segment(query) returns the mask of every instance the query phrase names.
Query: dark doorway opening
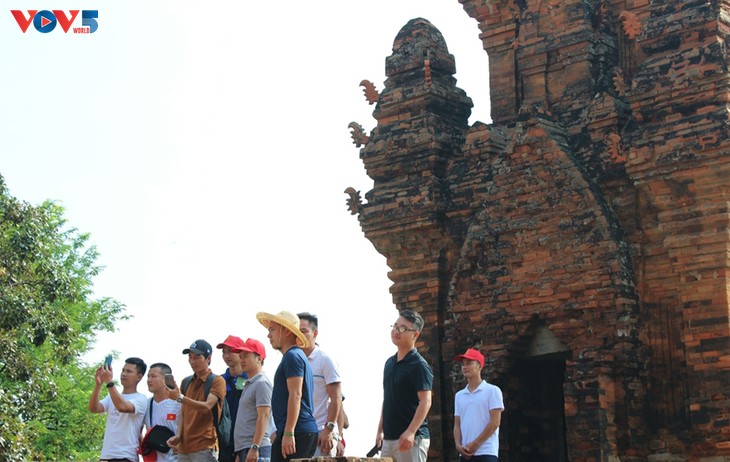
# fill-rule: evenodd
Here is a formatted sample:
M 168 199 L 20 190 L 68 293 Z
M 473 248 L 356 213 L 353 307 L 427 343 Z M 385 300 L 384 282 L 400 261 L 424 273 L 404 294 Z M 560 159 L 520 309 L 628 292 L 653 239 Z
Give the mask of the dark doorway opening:
M 565 353 L 556 353 L 525 358 L 517 362 L 509 379 L 509 398 L 505 406 L 505 413 L 507 417 L 507 437 L 510 462 L 568 462 L 563 386 L 565 373 Z

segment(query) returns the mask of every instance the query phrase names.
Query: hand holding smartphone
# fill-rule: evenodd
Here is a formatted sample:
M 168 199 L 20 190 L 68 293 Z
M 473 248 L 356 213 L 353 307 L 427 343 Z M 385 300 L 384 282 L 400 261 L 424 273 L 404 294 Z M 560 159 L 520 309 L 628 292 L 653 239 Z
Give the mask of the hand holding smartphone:
M 111 354 L 110 354 L 108 355 L 107 355 L 104 361 L 104 368 L 109 369 L 111 368 L 112 360 L 113 358 Z
M 170 389 L 175 389 L 176 385 L 175 384 L 174 376 L 171 374 L 165 374 L 164 378 L 166 386 Z

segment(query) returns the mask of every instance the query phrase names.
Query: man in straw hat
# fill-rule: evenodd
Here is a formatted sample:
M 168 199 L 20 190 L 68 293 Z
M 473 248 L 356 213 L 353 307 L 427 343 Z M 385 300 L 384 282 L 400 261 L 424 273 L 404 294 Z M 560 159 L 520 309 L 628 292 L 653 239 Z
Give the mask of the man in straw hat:
M 294 313 L 282 311 L 275 315 L 263 312 L 257 313 L 256 317 L 261 324 L 268 329 L 268 337 L 273 348 L 279 350 L 283 355 L 275 374 L 271 405 L 276 431 L 272 446 L 272 462 L 287 461 L 298 458 L 311 458 L 316 450 L 318 435 L 318 428 L 313 413 L 313 374 L 306 355 L 301 348 L 308 347 L 308 340 L 300 330 L 299 318 Z
M 455 394 L 455 413 L 453 434 L 457 451 L 460 455 L 458 460 L 467 461 L 497 462 L 499 449 L 499 428 L 501 420 L 501 414 L 504 408 L 501 389 L 494 385 L 488 383 L 481 378 L 481 372 L 484 365 L 484 356 L 477 349 L 467 349 L 464 354 L 456 356 L 455 361 L 461 362 L 461 370 L 467 382 L 467 386 Z

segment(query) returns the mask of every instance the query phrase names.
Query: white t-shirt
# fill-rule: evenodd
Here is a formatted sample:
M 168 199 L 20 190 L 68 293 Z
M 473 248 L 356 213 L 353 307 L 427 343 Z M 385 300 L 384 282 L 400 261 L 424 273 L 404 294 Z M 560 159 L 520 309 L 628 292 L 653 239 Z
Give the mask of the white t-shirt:
M 156 425 L 165 426 L 177 434 L 178 420 L 178 416 L 181 408 L 181 404 L 174 400 L 166 399 L 160 402 L 155 402 L 153 397 L 147 400 L 147 409 L 144 415 L 144 427 L 148 430 Z M 157 462 L 177 462 L 177 456 L 172 449 L 166 453 L 157 451 Z M 152 422 L 150 422 L 150 404 L 152 404 Z
M 468 386 L 456 393 L 455 398 L 455 416 L 460 417 L 460 427 L 462 439 L 461 444 L 467 444 L 477 438 L 490 421 L 490 411 L 497 409 L 504 410 L 502 392 L 498 387 L 483 380 L 474 392 L 469 391 Z M 475 452 L 474 455 L 491 455 L 498 456 L 499 450 L 499 427 Z
M 116 408 L 108 395 L 100 401 L 107 414 L 106 426 L 100 459 L 126 459 L 132 461 L 139 461 L 137 451 L 140 441 L 140 435 L 147 404 L 146 395 L 137 392 L 129 394 L 121 394 L 122 398 L 133 404 L 135 409 L 135 413 L 121 413 Z
M 320 349 L 316 344 L 313 350 L 308 357 L 309 364 L 312 369 L 314 383 L 313 396 L 313 413 L 319 430 L 322 430 L 327 422 L 329 399 L 327 392 L 327 385 L 334 383 L 341 382 L 341 378 L 338 365 L 334 359 Z

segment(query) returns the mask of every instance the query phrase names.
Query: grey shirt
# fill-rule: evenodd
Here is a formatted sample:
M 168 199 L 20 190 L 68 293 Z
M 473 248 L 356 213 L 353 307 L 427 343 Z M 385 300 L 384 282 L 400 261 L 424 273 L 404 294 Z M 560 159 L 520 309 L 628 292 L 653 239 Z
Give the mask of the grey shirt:
M 257 408 L 263 406 L 271 408 L 272 391 L 273 387 L 271 382 L 263 370 L 252 378 L 248 379 L 243 389 L 240 400 L 234 428 L 234 447 L 236 452 L 251 447 L 253 443 L 253 439 L 258 415 Z M 270 446 L 271 442 L 270 437 L 273 430 L 273 421 L 270 413 L 270 416 L 266 431 L 262 440 L 259 444 L 260 447 Z

